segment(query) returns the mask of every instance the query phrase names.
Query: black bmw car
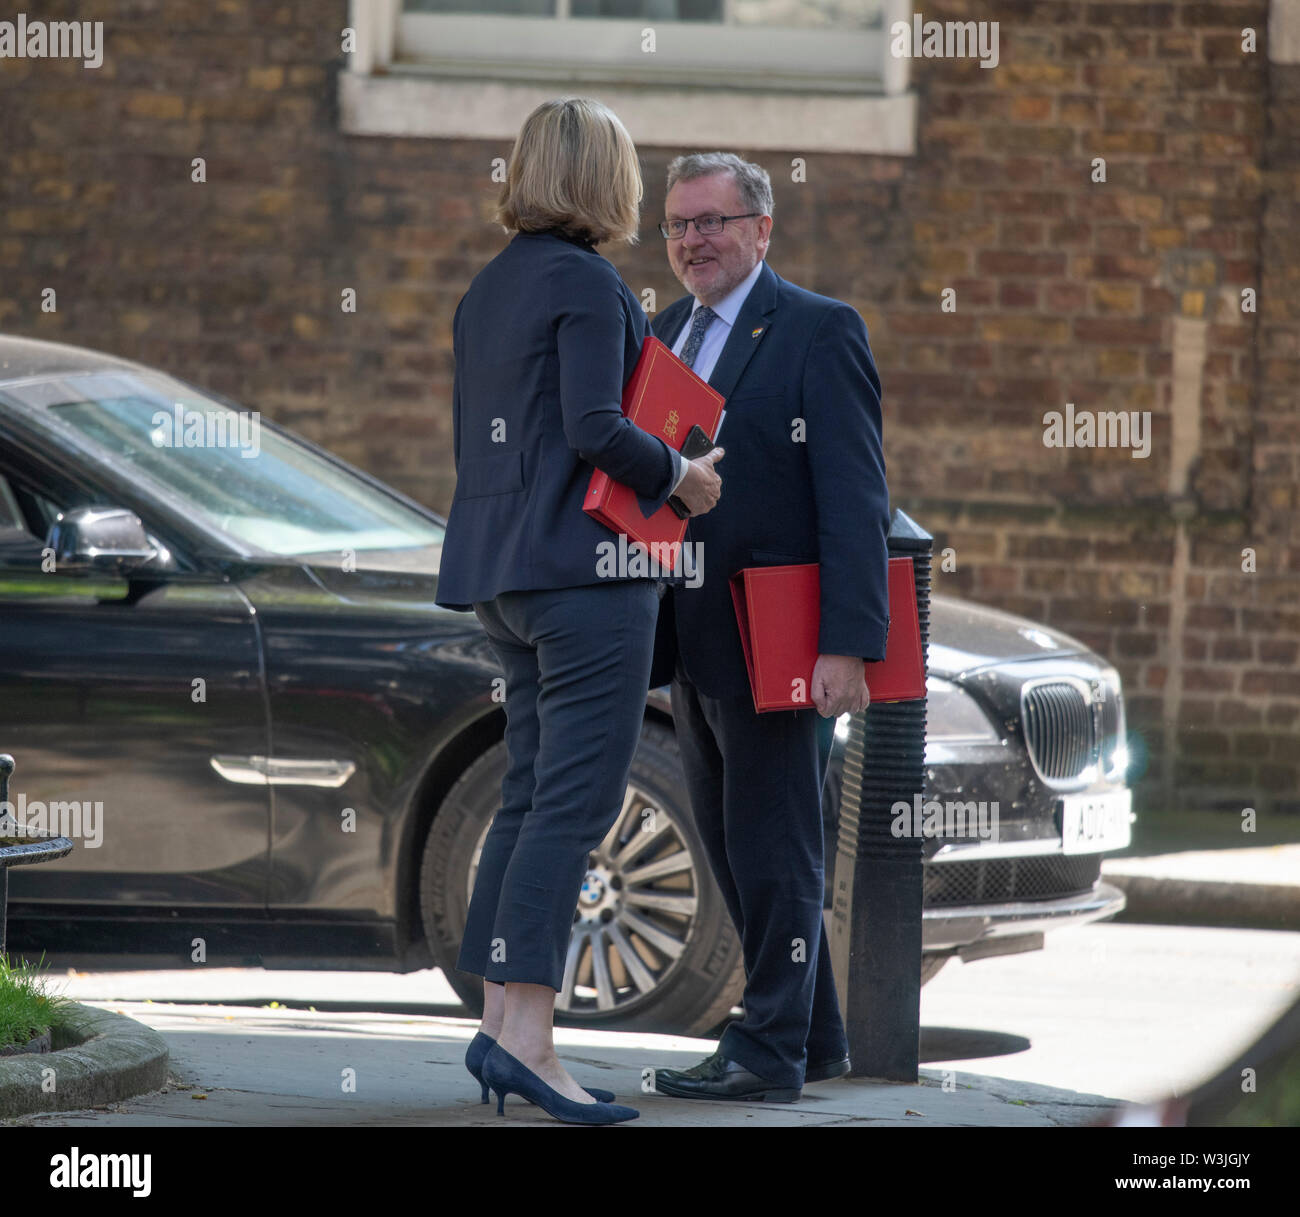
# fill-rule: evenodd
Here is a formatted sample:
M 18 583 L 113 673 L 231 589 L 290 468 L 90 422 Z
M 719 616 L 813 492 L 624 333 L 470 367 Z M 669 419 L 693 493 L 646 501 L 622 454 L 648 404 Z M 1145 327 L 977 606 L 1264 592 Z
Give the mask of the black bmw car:
M 505 757 L 501 675 L 476 618 L 434 604 L 443 520 L 369 476 L 235 404 L 142 365 L 58 344 L 0 337 L 0 749 L 18 760 L 8 811 L 20 833 L 70 835 L 77 847 L 64 860 L 11 874 L 9 951 L 48 952 L 87 966 L 191 967 L 200 963 L 409 971 L 439 966 L 471 1007 L 481 999 L 476 980 L 453 970 L 480 845 L 497 806 Z M 1124 897 L 1098 879 L 1103 854 L 1128 844 L 1131 815 L 1122 691 L 1116 670 L 1075 640 L 1021 618 L 936 595 L 931 606 L 925 800 L 992 807 L 997 831 L 927 836 L 923 976 L 947 961 L 1041 947 L 1044 932 L 1116 914 Z M 686 801 L 666 690 L 652 691 L 622 813 L 595 854 L 579 899 L 559 1012 L 571 1021 L 699 1034 L 720 1023 L 744 985 L 740 945 L 709 873 Z M 838 743 L 825 802 L 828 839 L 833 841 L 843 748 Z

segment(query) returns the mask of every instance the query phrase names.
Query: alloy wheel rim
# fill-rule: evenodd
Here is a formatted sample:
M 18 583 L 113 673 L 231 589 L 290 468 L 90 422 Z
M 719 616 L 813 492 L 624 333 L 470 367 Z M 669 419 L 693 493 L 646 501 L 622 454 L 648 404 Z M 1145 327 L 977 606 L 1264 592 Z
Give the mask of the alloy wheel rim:
M 562 986 L 556 997 L 556 1011 L 573 1016 L 608 1017 L 620 1015 L 647 999 L 668 980 L 680 962 L 694 931 L 699 897 L 699 878 L 694 857 L 677 821 L 642 788 L 630 782 L 621 809 L 605 838 L 591 855 L 575 909 Z M 481 832 L 467 870 L 467 901 L 472 892 L 489 823 Z

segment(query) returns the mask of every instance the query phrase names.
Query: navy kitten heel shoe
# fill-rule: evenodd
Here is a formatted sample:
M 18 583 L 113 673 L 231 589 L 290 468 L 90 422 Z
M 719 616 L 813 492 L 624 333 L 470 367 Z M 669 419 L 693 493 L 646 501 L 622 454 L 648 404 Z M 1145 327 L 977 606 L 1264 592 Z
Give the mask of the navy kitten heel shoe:
M 489 1089 L 482 1072 L 482 1064 L 489 1050 L 495 1045 L 495 1040 L 480 1031 L 471 1041 L 466 1051 L 465 1064 L 468 1070 L 482 1088 L 482 1103 L 486 1105 L 489 1101 Z M 615 1093 L 601 1089 L 583 1087 L 597 1101 L 609 1103 L 616 1098 Z
M 583 1104 L 565 1098 L 495 1042 L 482 1063 L 482 1074 L 486 1084 L 498 1095 L 498 1114 L 504 1114 L 504 1096 L 512 1092 L 517 1093 L 560 1121 L 577 1124 L 611 1124 L 638 1118 L 640 1113 L 633 1108 L 601 1101 L 590 1104 Z

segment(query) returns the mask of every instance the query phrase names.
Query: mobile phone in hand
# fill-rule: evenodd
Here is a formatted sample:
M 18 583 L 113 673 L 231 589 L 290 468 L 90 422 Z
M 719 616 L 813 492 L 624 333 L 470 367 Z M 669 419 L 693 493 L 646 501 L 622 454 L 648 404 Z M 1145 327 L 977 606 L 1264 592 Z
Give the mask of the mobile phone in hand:
M 691 428 L 680 450 L 681 455 L 688 460 L 694 460 L 712 451 L 716 444 L 697 423 Z M 669 505 L 679 518 L 689 518 L 691 513 L 676 495 L 671 495 L 667 501 Z

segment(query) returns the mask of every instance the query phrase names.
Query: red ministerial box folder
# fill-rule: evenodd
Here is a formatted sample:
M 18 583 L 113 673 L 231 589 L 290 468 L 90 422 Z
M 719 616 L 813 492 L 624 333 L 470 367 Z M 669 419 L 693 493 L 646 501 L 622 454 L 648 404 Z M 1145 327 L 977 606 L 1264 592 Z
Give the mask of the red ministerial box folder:
M 646 337 L 635 369 L 624 390 L 622 403 L 624 414 L 639 428 L 663 439 L 673 450 L 680 450 L 693 426 L 697 424 L 713 439 L 717 434 L 725 399 L 675 356 L 667 345 L 652 336 Z M 583 510 L 617 533 L 626 533 L 630 542 L 639 542 L 666 567 L 674 569 L 688 521 L 678 516 L 667 503 L 647 518 L 634 491 L 598 469 L 591 476 Z
M 746 568 L 731 577 L 730 585 L 756 711 L 816 708 L 812 696 L 812 676 L 818 653 L 820 618 L 819 566 L 815 564 Z M 888 560 L 888 597 L 890 616 L 885 659 L 864 664 L 866 680 L 872 703 L 917 699 L 925 696 L 925 670 L 920 639 L 912 559 L 900 557 Z

